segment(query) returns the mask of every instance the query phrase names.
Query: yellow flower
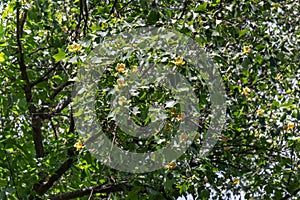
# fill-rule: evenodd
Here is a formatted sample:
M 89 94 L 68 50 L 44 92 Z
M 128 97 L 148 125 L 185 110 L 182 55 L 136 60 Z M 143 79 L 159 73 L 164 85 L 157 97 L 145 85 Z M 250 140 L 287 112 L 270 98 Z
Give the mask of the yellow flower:
M 176 163 L 173 161 L 171 162 L 167 165 L 164 167 L 167 169 L 172 169 L 176 167 Z
M 179 57 L 175 59 L 175 62 L 172 62 L 176 65 L 184 65 L 185 63 L 185 61 L 183 60 L 184 59 Z
M 126 82 L 122 79 L 118 79 L 117 82 L 118 86 L 122 87 L 125 86 L 126 86 Z
M 228 142 L 229 139 L 223 136 L 221 136 L 222 143 L 223 142 Z
M 231 148 L 227 146 L 226 146 L 222 148 L 226 151 L 227 151 Z
M 290 122 L 291 123 L 288 123 L 287 129 L 289 130 L 290 129 L 294 129 L 295 126 L 294 123 Z
M 74 144 L 74 148 L 75 147 L 77 151 L 81 149 L 81 147 L 82 149 L 84 145 L 80 142 L 78 142 Z
M 277 3 L 272 2 L 271 7 L 272 5 L 272 9 L 276 8 L 278 5 Z
M 135 73 L 137 73 L 137 66 L 133 66 L 132 68 L 132 72 Z
M 119 73 L 125 73 L 125 64 L 123 63 L 118 63 L 116 69 Z
M 234 177 L 233 184 L 235 184 L 235 185 L 239 183 L 239 179 L 235 178 Z
M 242 94 L 247 95 L 250 93 L 250 89 L 248 87 L 244 87 L 246 88 L 243 88 Z
M 165 125 L 164 128 L 164 130 L 170 130 L 171 128 L 171 126 L 167 125 Z
M 262 115 L 264 112 L 264 110 L 262 109 L 258 109 L 257 112 L 258 115 Z
M 62 29 L 64 32 L 67 32 L 68 30 L 67 26 L 63 26 Z
M 71 45 L 68 45 L 68 50 L 71 52 L 77 52 L 81 50 L 82 48 L 82 46 L 76 43 L 75 43 Z
M 179 122 L 181 120 L 185 117 L 182 115 L 177 115 L 176 118 Z
M 169 111 L 174 115 L 178 112 L 174 109 L 173 109 Z
M 188 138 L 186 135 L 181 135 L 180 139 L 182 140 L 180 141 L 186 142 Z
M 122 107 L 123 104 L 127 102 L 127 98 L 123 96 L 121 97 L 120 97 L 118 102 L 120 106 L 121 105 Z
M 250 53 L 251 52 L 251 48 L 248 46 L 244 46 L 243 48 L 243 52 L 246 53 Z

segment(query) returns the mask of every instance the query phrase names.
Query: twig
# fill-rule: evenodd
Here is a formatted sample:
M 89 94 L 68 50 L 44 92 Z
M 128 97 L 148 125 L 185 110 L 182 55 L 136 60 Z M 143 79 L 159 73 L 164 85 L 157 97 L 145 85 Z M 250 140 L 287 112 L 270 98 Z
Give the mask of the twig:
M 51 126 L 52 126 L 55 137 L 55 138 L 57 142 L 59 138 L 58 137 L 58 136 L 55 125 L 54 124 L 52 118 L 50 120 Z M 58 143 L 57 145 L 57 150 L 58 148 Z
M 63 109 L 67 107 L 71 102 L 71 97 L 68 97 L 54 112 L 56 114 L 60 113 Z
M 121 8 L 117 10 L 117 13 L 121 13 L 122 10 L 126 8 L 126 6 L 127 6 L 134 1 L 132 0 L 130 1 L 129 1 L 122 6 Z
M 48 79 L 48 75 L 52 72 L 59 66 L 59 61 L 55 66 L 50 69 L 38 79 L 32 83 L 31 82 L 31 87 L 32 87 L 38 84 L 39 83 L 40 83 Z
M 182 19 L 185 13 L 186 13 L 188 2 L 188 0 L 185 0 L 184 3 L 183 10 L 179 19 Z
M 83 7 L 84 11 L 84 38 L 86 36 L 88 27 L 88 15 L 89 17 L 88 13 L 88 9 L 86 0 L 83 0 L 83 5 L 84 3 Z
M 88 200 L 90 200 L 93 194 L 93 190 L 92 189 L 89 197 Z
M 51 47 L 40 47 L 38 48 L 32 52 L 28 54 L 29 57 L 38 52 L 38 51 L 42 51 L 50 48 Z
M 114 13 L 116 14 L 118 14 L 114 12 L 116 12 L 116 8 L 117 0 L 114 0 L 113 6 L 112 7 L 110 11 L 110 15 Z

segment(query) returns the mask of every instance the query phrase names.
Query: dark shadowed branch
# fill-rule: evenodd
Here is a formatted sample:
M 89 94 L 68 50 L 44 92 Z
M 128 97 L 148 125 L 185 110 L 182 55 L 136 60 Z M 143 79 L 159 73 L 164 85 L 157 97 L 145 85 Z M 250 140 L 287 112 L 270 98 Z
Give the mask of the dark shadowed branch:
M 53 99 L 63 90 L 68 86 L 74 83 L 74 81 L 66 81 L 66 82 L 53 91 L 52 95 L 50 97 L 51 100 L 55 100 Z
M 70 192 L 64 193 L 54 196 L 49 199 L 54 200 L 63 200 L 76 198 L 81 197 L 92 194 L 105 193 L 109 193 L 123 191 L 128 190 L 133 187 L 128 184 L 124 183 L 123 184 L 111 185 L 94 186 L 92 187 L 82 189 Z
M 32 85 L 30 86 L 34 86 L 37 85 L 37 84 L 42 82 L 48 79 L 48 75 L 56 69 L 60 64 L 59 61 L 55 66 L 49 67 L 50 69 L 46 72 L 38 79 L 30 84 Z
M 35 146 L 36 153 L 36 157 L 39 158 L 44 157 L 44 149 L 42 139 L 42 129 L 41 131 L 42 124 L 42 120 L 39 116 L 32 114 L 36 112 L 35 106 L 32 103 L 32 93 L 31 89 L 32 89 L 30 81 L 27 73 L 27 69 L 25 61 L 25 56 L 21 41 L 21 39 L 23 35 L 24 30 L 24 26 L 26 19 L 27 14 L 27 10 L 24 10 L 22 14 L 21 15 L 20 5 L 18 5 L 16 9 L 17 17 L 17 31 L 16 29 L 18 52 L 18 63 L 20 67 L 22 78 L 25 82 L 24 90 L 28 107 L 29 110 L 32 115 L 32 119 L 31 117 L 32 122 L 33 138 Z
M 52 174 L 46 182 L 42 179 L 40 182 L 34 185 L 34 189 L 38 195 L 42 196 L 43 195 L 53 186 L 55 182 L 61 178 L 65 172 L 71 168 L 75 160 L 75 158 L 74 156 L 76 155 L 75 151 L 73 147 L 72 147 L 68 149 L 67 155 L 69 158 Z M 69 133 L 74 133 L 75 127 L 72 111 L 71 109 L 70 114 L 70 124 Z
M 70 169 L 74 161 L 74 158 L 68 158 L 61 166 L 60 168 L 56 170 L 56 171 L 49 179 L 49 180 L 44 183 L 35 184 L 34 186 L 34 190 L 35 190 L 37 194 L 42 195 L 46 193 L 60 177 L 69 169 Z
M 187 10 L 188 0 L 185 0 L 183 4 L 183 9 L 181 14 L 180 19 L 182 19 L 184 15 L 185 15 Z

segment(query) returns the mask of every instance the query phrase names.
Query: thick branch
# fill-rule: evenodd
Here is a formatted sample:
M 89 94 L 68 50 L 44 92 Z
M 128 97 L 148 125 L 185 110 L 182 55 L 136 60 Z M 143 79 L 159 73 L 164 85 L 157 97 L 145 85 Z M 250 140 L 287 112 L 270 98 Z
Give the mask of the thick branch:
M 20 66 L 21 74 L 22 72 L 22 78 L 27 82 L 25 83 L 29 84 L 29 80 L 28 76 L 26 72 L 26 67 L 24 58 L 24 54 L 22 46 L 21 39 L 23 32 L 23 24 L 25 20 L 26 14 L 26 10 L 24 15 L 23 13 L 22 19 L 20 19 L 20 7 L 17 7 L 17 41 L 19 57 L 18 58 L 18 62 Z
M 32 113 L 35 113 L 35 107 L 31 104 L 32 102 L 32 97 L 31 84 L 27 74 L 25 61 L 24 56 L 24 52 L 22 47 L 21 38 L 23 34 L 23 30 L 26 19 L 26 9 L 24 12 L 21 17 L 20 10 L 20 5 L 18 5 L 17 8 L 17 38 L 18 52 L 19 54 L 18 59 L 18 63 L 20 67 L 22 78 L 25 82 L 24 90 L 29 111 Z M 36 153 L 36 157 L 39 158 L 44 156 L 44 150 L 42 140 L 42 132 L 41 128 L 42 124 L 42 120 L 39 116 L 35 115 L 32 115 L 32 120 L 33 138 L 35 146 Z
M 50 98 L 51 100 L 55 100 L 54 99 L 62 90 L 64 90 L 64 88 L 72 84 L 74 81 L 68 81 L 66 82 L 59 87 L 55 90 L 53 92 Z
M 81 24 L 83 13 L 83 7 L 82 0 L 79 1 L 80 13 L 78 17 L 78 21 L 74 31 L 75 33 L 75 37 L 74 35 L 73 41 L 77 41 L 78 36 L 80 36 L 80 27 L 82 23 Z
M 27 102 L 31 102 L 32 98 L 30 83 L 26 69 L 26 66 L 24 56 L 24 52 L 22 47 L 21 38 L 23 33 L 23 29 L 26 18 L 26 11 L 24 11 L 24 13 L 21 19 L 20 18 L 20 8 L 18 5 L 17 10 L 17 32 L 16 34 L 17 38 L 18 54 L 19 52 L 18 60 L 18 64 L 19 64 L 22 77 L 26 84 L 24 88 Z
M 37 158 L 41 158 L 45 156 L 44 151 L 42 133 L 42 128 L 41 130 L 42 124 L 42 120 L 40 116 L 36 115 L 35 116 L 33 113 L 31 121 L 32 120 L 33 138 L 35 147 L 36 155 Z
M 85 196 L 86 195 L 101 193 L 109 193 L 123 191 L 124 191 L 129 189 L 133 187 L 129 185 L 124 183 L 124 184 L 113 185 L 99 186 L 95 186 L 78 190 L 72 192 L 62 193 L 56 196 L 51 197 L 51 200 L 60 200 L 71 199 Z
M 290 197 L 296 197 L 299 192 L 300 192 L 300 188 L 296 189 L 292 194 L 286 195 L 286 196 L 281 198 L 281 200 L 287 200 L 292 198 Z
M 36 194 L 42 195 L 46 193 L 54 184 L 65 172 L 71 168 L 74 162 L 74 157 L 76 154 L 76 153 L 73 147 L 69 148 L 67 154 L 69 158 L 62 164 L 60 168 L 58 168 L 52 176 L 51 175 L 47 182 L 44 182 L 43 178 L 39 183 L 34 185 L 34 190 L 38 193 Z M 70 124 L 69 133 L 74 133 L 75 127 L 72 111 L 71 109 L 70 114 Z
M 58 114 L 59 113 L 71 103 L 71 97 L 69 97 L 66 99 L 65 100 L 59 107 L 58 106 L 54 112 L 54 114 Z
M 34 187 L 34 189 L 37 193 L 38 194 L 42 196 L 43 195 L 47 192 L 60 177 L 69 169 L 70 169 L 74 161 L 74 159 L 72 158 L 68 158 L 70 159 L 67 159 L 55 173 L 50 177 L 48 181 L 44 183 L 36 184 Z

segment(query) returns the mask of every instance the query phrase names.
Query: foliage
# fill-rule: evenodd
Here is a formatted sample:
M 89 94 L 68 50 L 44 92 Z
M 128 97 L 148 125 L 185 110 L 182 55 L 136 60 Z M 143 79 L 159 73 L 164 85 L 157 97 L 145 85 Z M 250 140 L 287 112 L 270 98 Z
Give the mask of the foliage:
M 153 0 L 121 1 L 77 0 L 54 1 L 50 0 L 11 0 L 0 3 L 0 81 L 3 86 L 0 90 L 0 158 L 0 199 L 61 199 L 76 198 L 87 199 L 92 195 L 96 198 L 129 199 L 174 199 L 187 193 L 191 194 L 197 199 L 231 199 L 232 195 L 243 196 L 247 199 L 297 199 L 300 190 L 299 159 L 300 141 L 298 136 L 300 115 L 299 110 L 300 61 L 299 48 L 300 35 L 299 22 L 300 6 L 298 2 L 289 0 L 280 2 L 249 0 L 228 1 L 216 0 L 194 1 Z M 164 168 L 150 173 L 140 174 L 132 174 L 110 169 L 95 159 L 81 144 L 82 139 L 75 129 L 71 105 L 71 92 L 78 70 L 88 54 L 107 36 L 132 28 L 150 25 L 163 26 L 177 30 L 194 39 L 207 53 L 219 67 L 226 90 L 227 100 L 227 117 L 226 126 L 217 144 L 205 158 L 199 158 L 199 144 L 206 129 L 199 129 L 200 135 L 182 157 Z M 146 103 L 167 102 L 171 98 L 165 88 L 157 87 L 155 91 L 143 90 L 135 98 L 139 113 L 133 116 L 137 124 L 145 125 L 149 122 Z M 99 89 L 113 86 L 118 79 L 109 73 L 106 78 L 99 81 Z M 117 142 L 132 150 L 137 147 L 130 146 L 133 139 L 125 136 L 118 129 L 119 138 Z M 104 103 L 98 105 L 100 121 L 105 122 L 109 107 Z M 200 79 L 194 84 L 204 95 L 206 90 Z M 176 121 L 172 121 L 172 109 L 169 109 L 168 119 L 171 127 L 176 125 Z M 200 102 L 199 108 L 204 108 L 210 98 L 206 96 Z M 99 101 L 109 97 L 99 92 Z M 151 146 L 155 140 L 145 143 L 156 149 L 161 146 Z M 136 64 L 132 61 L 125 64 L 132 67 Z M 203 111 L 205 117 L 209 117 L 209 111 Z M 156 139 L 161 140 L 166 131 Z

